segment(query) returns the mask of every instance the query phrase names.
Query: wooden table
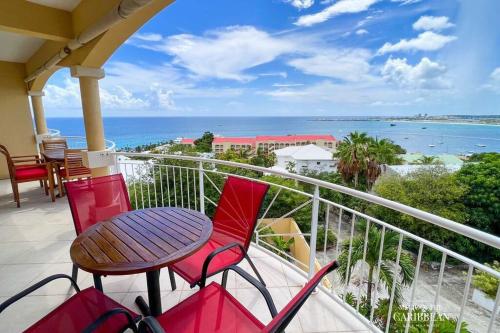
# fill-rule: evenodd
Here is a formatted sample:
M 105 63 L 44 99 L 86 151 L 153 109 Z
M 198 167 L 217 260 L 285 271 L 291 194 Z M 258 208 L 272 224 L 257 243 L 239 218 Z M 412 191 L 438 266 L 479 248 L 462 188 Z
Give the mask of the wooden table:
M 197 211 L 182 208 L 164 207 L 131 211 L 119 215 L 108 221 L 98 223 L 82 233 L 74 240 L 70 250 L 71 259 L 80 268 L 93 274 L 96 288 L 102 290 L 100 275 L 125 275 L 146 272 L 149 304 L 153 317 L 162 314 L 159 281 L 159 270 L 186 257 L 201 248 L 208 241 L 212 232 L 212 222 L 208 217 Z
M 50 162 L 54 162 L 63 163 L 64 161 L 64 149 L 54 149 L 50 150 L 42 151 L 41 153 L 45 160 L 45 161 Z

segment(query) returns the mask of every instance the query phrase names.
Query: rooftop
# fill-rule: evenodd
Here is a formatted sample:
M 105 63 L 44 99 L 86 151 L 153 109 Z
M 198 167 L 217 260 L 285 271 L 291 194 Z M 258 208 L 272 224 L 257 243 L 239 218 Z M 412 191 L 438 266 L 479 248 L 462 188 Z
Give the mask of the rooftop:
M 283 157 L 290 157 L 296 160 L 332 160 L 333 158 L 331 152 L 324 149 L 313 144 L 311 144 L 304 146 L 293 146 L 282 148 L 283 149 L 274 150 L 275 155 L 278 157 L 282 156 Z
M 40 189 L 35 182 L 22 184 L 21 189 L 23 196 L 22 208 L 18 209 L 13 205 L 9 180 L 0 180 L 0 302 L 47 276 L 58 273 L 70 274 L 72 265 L 69 255 L 69 249 L 75 234 L 69 207 L 66 198 L 60 199 L 53 203 L 40 193 Z M 369 331 L 362 323 L 324 292 L 319 292 L 312 295 L 288 328 L 286 332 L 365 332 Z M 72 295 L 65 280 L 48 285 L 10 307 L 0 317 L 0 323 L 3 332 L 18 332 L 33 323 Z M 300 289 L 307 280 L 283 260 L 278 259 L 259 247 L 251 246 L 250 255 L 267 283 L 271 294 L 279 311 Z M 147 298 L 145 274 L 124 276 L 108 276 L 103 279 L 104 290 L 107 295 L 126 306 L 139 311 L 134 302 L 135 297 L 139 295 Z M 228 290 L 259 319 L 265 323 L 269 322 L 271 318 L 266 305 L 259 292 L 245 281 L 231 274 L 228 281 Z M 171 291 L 167 274 L 161 274 L 162 301 L 164 310 L 171 307 L 194 293 L 183 279 L 177 278 L 177 291 Z M 77 283 L 84 288 L 91 286 L 93 282 L 92 275 L 80 270 Z M 244 269 L 251 269 L 246 262 L 241 264 Z M 220 282 L 220 275 L 214 278 Z

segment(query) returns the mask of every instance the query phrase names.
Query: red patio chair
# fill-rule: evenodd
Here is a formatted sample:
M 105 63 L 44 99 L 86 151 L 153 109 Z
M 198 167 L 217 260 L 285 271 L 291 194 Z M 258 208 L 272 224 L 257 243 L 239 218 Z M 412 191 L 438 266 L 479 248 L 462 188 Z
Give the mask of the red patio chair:
M 64 183 L 67 196 L 74 223 L 76 234 L 78 235 L 94 224 L 111 218 L 123 212 L 132 211 L 129 199 L 126 185 L 122 174 L 115 174 L 113 175 L 105 176 L 71 182 Z M 76 281 L 78 269 L 74 264 L 73 269 L 72 276 Z
M 105 333 L 122 332 L 129 327 L 133 332 L 137 332 L 136 322 L 140 319 L 140 315 L 123 306 L 96 289 L 91 287 L 81 291 L 76 282 L 68 276 L 63 274 L 58 274 L 46 278 L 5 301 L 0 306 L 0 314 L 8 307 L 17 301 L 54 280 L 64 278 L 69 279 L 77 293 L 53 310 L 48 314 L 25 330 L 24 332 L 35 333 L 48 333 L 94 332 Z
M 258 215 L 269 186 L 264 184 L 240 178 L 229 176 L 225 184 L 213 218 L 213 232 L 209 241 L 198 251 L 185 259 L 170 266 L 169 273 L 172 290 L 176 290 L 174 271 L 190 284 L 191 288 L 197 285 L 203 288 L 205 279 L 222 271 L 227 267 L 237 264 L 246 258 L 261 283 L 265 284 L 247 253 L 253 233 L 255 229 Z
M 39 181 L 41 186 L 44 187 L 45 193 L 46 195 L 51 194 L 51 199 L 54 203 L 55 198 L 48 165 L 42 162 L 38 155 L 32 155 L 12 156 L 4 145 L 0 145 L 0 153 L 4 155 L 6 159 L 8 167 L 14 199 L 19 209 L 20 205 L 20 197 L 18 184 L 26 182 Z
M 267 325 L 261 322 L 222 286 L 214 282 L 199 291 L 156 318 L 147 316 L 139 325 L 139 332 L 145 332 L 162 333 L 166 332 L 185 333 L 226 333 L 230 332 L 249 333 L 255 332 L 268 333 L 283 332 L 296 314 L 320 282 L 322 278 L 337 267 L 336 260 L 322 268 L 278 314 L 268 291 L 261 283 L 237 266 L 232 266 L 228 269 L 235 271 L 259 290 L 265 299 L 273 318 Z M 227 269 L 223 274 L 227 278 Z

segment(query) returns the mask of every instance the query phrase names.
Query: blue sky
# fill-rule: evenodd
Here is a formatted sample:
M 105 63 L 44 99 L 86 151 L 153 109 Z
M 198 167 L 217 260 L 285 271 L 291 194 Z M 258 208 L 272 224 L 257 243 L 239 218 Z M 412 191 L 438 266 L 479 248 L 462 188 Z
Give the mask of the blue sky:
M 100 81 L 103 113 L 107 116 L 296 116 L 413 115 L 417 113 L 440 114 L 500 114 L 500 22 L 497 18 L 500 8 L 499 0 L 258 0 L 178 0 L 151 20 L 127 41 L 105 64 L 106 77 Z M 45 89 L 45 104 L 48 116 L 81 116 L 78 81 L 71 79 L 68 70 L 59 70 L 49 81 Z

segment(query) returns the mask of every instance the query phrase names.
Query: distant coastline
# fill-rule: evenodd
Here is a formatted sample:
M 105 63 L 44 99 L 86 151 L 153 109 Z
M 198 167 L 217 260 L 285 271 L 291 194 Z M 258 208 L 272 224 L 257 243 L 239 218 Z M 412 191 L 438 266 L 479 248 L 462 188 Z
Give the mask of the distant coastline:
M 400 122 L 421 123 L 425 123 L 427 124 L 431 123 L 440 124 L 461 125 L 470 125 L 479 126 L 477 125 L 486 126 L 500 126 L 500 119 L 494 122 L 487 122 L 479 120 L 468 121 L 466 122 L 462 120 L 411 120 L 407 119 L 409 120 L 386 120 L 386 122 L 391 122 L 395 123 Z

